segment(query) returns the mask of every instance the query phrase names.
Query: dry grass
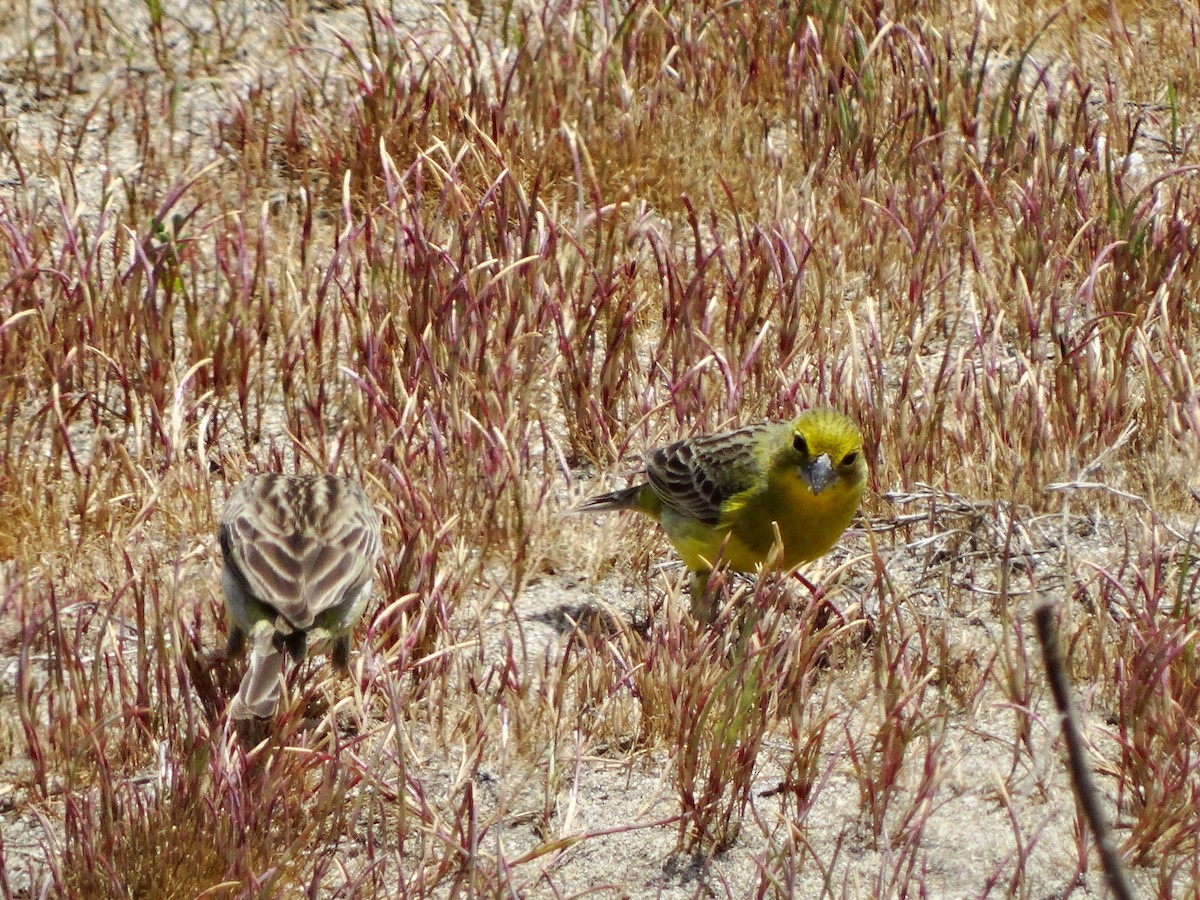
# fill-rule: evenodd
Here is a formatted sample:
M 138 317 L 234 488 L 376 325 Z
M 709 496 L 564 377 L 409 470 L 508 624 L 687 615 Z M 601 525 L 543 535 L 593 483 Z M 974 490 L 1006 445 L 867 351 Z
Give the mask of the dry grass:
M 1184 891 L 1200 879 L 1194 535 L 1200 445 L 1197 95 L 1197 15 L 1176 3 L 1000 4 L 975 17 L 959 4 L 516 4 L 433 10 L 418 24 L 366 2 L 313 11 L 303 4 L 100 5 L 91 0 L 31 0 L 0 37 L 0 739 L 0 894 L 73 896 L 722 895 L 730 896 L 1063 895 L 1101 882 L 1070 793 L 1031 622 L 1033 597 L 1052 597 L 1101 789 L 1134 882 L 1147 894 Z M 584 479 L 619 477 L 651 443 L 817 404 L 848 410 L 867 435 L 873 487 L 860 526 L 802 579 L 730 580 L 718 629 L 691 624 L 666 544 L 644 523 L 560 518 Z M 349 681 L 309 663 L 292 675 L 289 710 L 253 741 L 223 716 L 240 673 L 203 661 L 222 636 L 214 513 L 244 473 L 268 469 L 348 472 L 362 478 L 384 516 L 386 556 Z

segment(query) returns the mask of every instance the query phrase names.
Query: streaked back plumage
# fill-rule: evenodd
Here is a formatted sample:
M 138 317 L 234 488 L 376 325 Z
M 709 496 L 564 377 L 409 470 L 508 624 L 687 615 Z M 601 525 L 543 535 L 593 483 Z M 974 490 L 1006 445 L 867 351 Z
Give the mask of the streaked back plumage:
M 220 520 L 219 539 L 224 559 L 222 580 L 230 623 L 229 651 L 237 652 L 249 636 L 252 642 L 251 660 L 232 710 L 235 718 L 271 715 L 279 698 L 284 649 L 298 660 L 305 656 L 309 635 L 332 639 L 334 666 L 345 669 L 349 652 L 349 631 L 364 610 L 381 548 L 380 522 L 369 500 L 358 483 L 335 476 L 298 476 L 263 474 L 247 478 L 230 497 Z
M 227 560 L 231 560 L 255 598 L 274 609 L 295 629 L 308 629 L 323 612 L 340 605 L 349 594 L 371 579 L 381 548 L 379 519 L 359 484 L 333 476 L 312 477 L 265 474 L 246 479 L 231 497 L 221 518 L 220 541 Z

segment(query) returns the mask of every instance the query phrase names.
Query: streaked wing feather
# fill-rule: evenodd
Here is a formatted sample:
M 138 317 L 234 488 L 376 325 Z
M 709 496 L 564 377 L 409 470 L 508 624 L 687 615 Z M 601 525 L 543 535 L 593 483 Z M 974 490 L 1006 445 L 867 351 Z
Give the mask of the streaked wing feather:
M 654 451 L 647 457 L 647 474 L 651 484 L 663 503 L 678 513 L 710 526 L 719 524 L 730 499 L 753 488 L 759 481 L 760 466 L 754 452 L 754 439 L 759 437 L 764 426 L 756 425 L 728 432 L 688 439 Z
M 370 580 L 380 553 L 379 520 L 359 487 L 339 479 L 319 479 L 307 482 L 285 481 L 283 476 L 261 476 L 247 481 L 231 499 L 222 518 L 222 543 L 254 596 L 280 613 L 295 629 L 309 628 L 321 613 L 341 603 Z

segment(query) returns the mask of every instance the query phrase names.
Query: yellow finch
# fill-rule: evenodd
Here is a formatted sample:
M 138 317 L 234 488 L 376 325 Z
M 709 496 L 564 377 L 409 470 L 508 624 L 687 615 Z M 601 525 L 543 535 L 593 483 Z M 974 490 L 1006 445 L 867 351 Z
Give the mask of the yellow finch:
M 791 422 L 757 424 L 726 432 L 691 438 L 652 451 L 646 456 L 646 482 L 591 498 L 575 508 L 579 512 L 633 509 L 655 518 L 692 572 L 693 609 L 698 607 L 712 569 L 719 559 L 735 571 L 751 572 L 768 562 L 785 571 L 827 553 L 848 525 L 857 508 L 868 477 L 860 431 L 850 419 L 834 410 L 818 409 L 803 412 Z M 773 558 L 777 527 L 781 546 Z
M 222 582 L 230 625 L 227 654 L 241 653 L 248 636 L 252 647 L 249 666 L 230 711 L 234 718 L 271 716 L 278 702 L 285 650 L 297 662 L 304 658 L 309 641 L 332 641 L 332 661 L 343 672 L 348 666 L 350 632 L 366 606 L 381 545 L 379 518 L 359 484 L 336 476 L 298 476 L 263 474 L 247 478 L 229 498 L 220 520 L 219 539 L 224 561 Z

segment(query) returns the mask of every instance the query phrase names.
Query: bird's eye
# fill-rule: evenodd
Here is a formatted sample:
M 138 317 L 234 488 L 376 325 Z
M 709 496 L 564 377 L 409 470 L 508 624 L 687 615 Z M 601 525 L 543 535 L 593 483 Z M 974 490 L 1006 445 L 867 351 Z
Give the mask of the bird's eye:
M 809 449 L 806 441 L 803 435 L 797 433 L 794 437 L 794 448 L 801 456 L 809 456 Z
M 841 463 L 842 466 L 850 466 L 854 464 L 858 455 L 856 451 L 852 451 L 844 456 Z

